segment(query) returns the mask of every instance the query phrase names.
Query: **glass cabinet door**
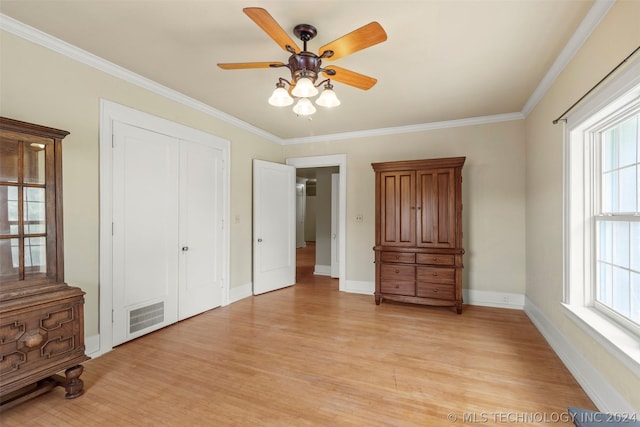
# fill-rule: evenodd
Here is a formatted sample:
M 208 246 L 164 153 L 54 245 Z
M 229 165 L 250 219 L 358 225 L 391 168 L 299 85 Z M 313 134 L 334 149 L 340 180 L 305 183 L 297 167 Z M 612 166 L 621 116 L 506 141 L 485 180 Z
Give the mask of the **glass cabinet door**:
M 0 128 L 0 284 L 43 279 L 56 279 L 56 249 L 56 180 L 54 154 L 56 140 L 35 135 L 27 135 Z

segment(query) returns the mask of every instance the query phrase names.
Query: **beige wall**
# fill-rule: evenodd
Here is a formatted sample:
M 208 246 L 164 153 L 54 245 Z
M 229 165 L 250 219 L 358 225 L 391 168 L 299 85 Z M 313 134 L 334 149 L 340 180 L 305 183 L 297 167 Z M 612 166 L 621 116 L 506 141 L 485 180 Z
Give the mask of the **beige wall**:
M 285 146 L 285 157 L 302 157 L 313 155 L 347 154 L 346 279 L 374 282 L 373 248 L 374 244 L 374 174 L 370 164 L 374 162 L 444 157 L 466 156 L 467 160 L 463 169 L 463 242 L 466 253 L 464 257 L 464 288 L 475 290 L 524 294 L 525 286 L 525 173 L 524 120 L 385 136 L 379 136 L 349 140 Z M 355 221 L 357 215 L 364 216 L 361 224 Z
M 640 379 L 565 316 L 560 305 L 563 294 L 563 267 L 562 263 L 563 227 L 563 133 L 561 124 L 553 125 L 552 120 L 562 113 L 640 44 L 640 1 L 622 1 L 617 2 L 526 120 L 527 196 L 526 204 L 527 220 L 527 244 L 526 295 L 536 305 L 605 378 L 635 409 L 640 409 Z
M 86 292 L 85 315 L 85 333 L 90 336 L 98 333 L 99 251 L 99 146 L 99 99 L 103 98 L 201 130 L 231 141 L 231 198 L 230 202 L 231 226 L 231 250 L 230 287 L 242 286 L 251 282 L 251 218 L 252 158 L 276 161 L 283 161 L 281 146 L 263 139 L 210 116 L 111 76 L 5 32 L 0 32 L 1 61 L 0 66 L 0 115 L 70 131 L 63 144 L 63 177 L 65 252 L 65 278 L 68 283 L 80 287 Z
M 98 334 L 99 252 L 99 180 L 98 171 L 99 99 L 103 98 L 231 140 L 231 288 L 251 284 L 251 158 L 282 161 L 285 156 L 300 156 L 348 153 L 347 222 L 347 280 L 373 282 L 374 204 L 373 173 L 370 164 L 378 161 L 454 156 L 468 156 L 464 171 L 464 200 L 465 288 L 501 292 L 524 293 L 524 122 L 517 121 L 407 134 L 282 147 L 202 113 L 111 76 L 3 31 L 0 35 L 2 54 L 0 85 L 1 91 L 0 115 L 71 131 L 64 143 L 64 180 L 66 280 L 86 291 L 86 334 Z M 355 223 L 356 214 L 363 214 L 364 222 Z

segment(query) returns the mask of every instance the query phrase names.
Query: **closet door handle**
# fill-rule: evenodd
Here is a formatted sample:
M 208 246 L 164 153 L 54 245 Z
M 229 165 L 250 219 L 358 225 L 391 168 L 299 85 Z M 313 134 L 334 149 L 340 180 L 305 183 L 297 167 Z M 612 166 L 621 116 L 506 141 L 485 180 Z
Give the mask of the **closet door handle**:
M 184 252 L 185 252 L 189 250 L 189 247 L 188 246 L 184 246 L 180 249 Z

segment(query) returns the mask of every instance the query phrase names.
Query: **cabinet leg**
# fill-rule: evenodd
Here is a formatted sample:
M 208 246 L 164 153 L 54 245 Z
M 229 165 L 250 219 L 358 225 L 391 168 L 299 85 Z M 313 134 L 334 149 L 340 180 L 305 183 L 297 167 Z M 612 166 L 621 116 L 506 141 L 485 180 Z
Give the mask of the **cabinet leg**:
M 66 369 L 65 374 L 66 379 L 65 388 L 66 392 L 65 397 L 68 399 L 73 399 L 83 394 L 83 381 L 79 378 L 83 372 L 83 368 L 82 364 Z
M 462 302 L 457 302 L 456 305 L 456 311 L 458 315 L 462 314 Z
M 375 303 L 376 305 L 380 305 L 381 299 L 382 298 L 378 295 L 376 295 L 375 298 Z

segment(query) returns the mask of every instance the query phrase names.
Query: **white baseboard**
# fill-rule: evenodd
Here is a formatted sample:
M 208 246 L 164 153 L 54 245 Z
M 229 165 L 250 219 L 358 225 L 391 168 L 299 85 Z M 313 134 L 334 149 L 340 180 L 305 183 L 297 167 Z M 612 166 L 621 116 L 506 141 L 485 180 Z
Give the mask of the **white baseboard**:
M 331 274 L 331 266 L 329 265 L 315 265 L 314 270 L 314 275 L 330 276 Z
M 239 286 L 231 287 L 229 290 L 229 299 L 228 303 L 230 304 L 238 301 L 245 298 L 252 296 L 252 283 L 250 282 Z
M 520 294 L 488 291 L 482 291 L 463 289 L 463 297 L 466 304 L 473 305 L 523 310 L 524 306 L 524 295 Z M 341 287 L 341 291 L 369 295 L 373 295 L 375 291 L 375 282 L 365 281 L 345 280 L 344 286 Z
M 98 355 L 100 355 L 100 334 L 85 337 L 85 353 L 90 357 L 94 358 Z
M 341 286 L 341 291 L 360 294 L 373 295 L 375 291 L 375 282 L 364 281 L 344 280 L 344 286 Z
M 495 307 L 499 308 L 516 309 L 522 310 L 524 308 L 525 298 L 523 294 L 501 292 L 489 291 L 484 291 L 469 289 L 463 289 L 463 300 L 465 304 L 480 306 Z
M 549 344 L 589 397 L 601 412 L 633 414 L 637 411 L 620 395 L 614 387 L 609 384 L 560 330 L 527 298 L 524 307 L 525 312 Z

